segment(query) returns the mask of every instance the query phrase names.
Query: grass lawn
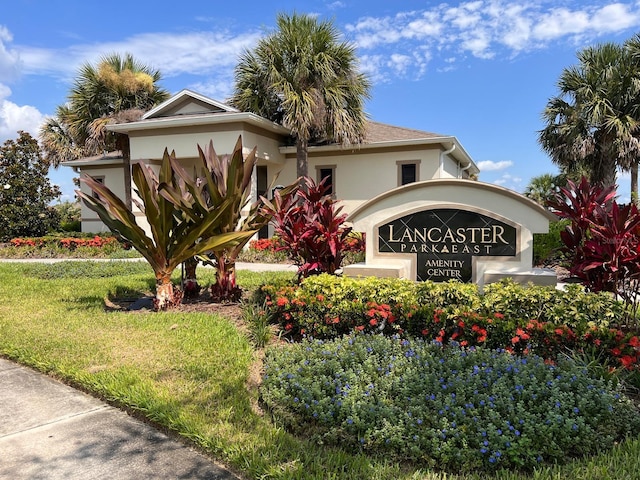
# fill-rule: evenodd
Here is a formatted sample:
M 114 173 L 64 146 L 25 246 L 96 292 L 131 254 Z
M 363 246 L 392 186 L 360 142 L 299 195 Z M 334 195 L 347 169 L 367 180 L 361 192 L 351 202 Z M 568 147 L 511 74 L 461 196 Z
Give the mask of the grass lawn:
M 246 335 L 233 320 L 217 315 L 198 313 L 137 313 L 105 311 L 105 298 L 114 295 L 140 295 L 153 287 L 154 281 L 150 268 L 144 263 L 111 262 L 107 263 L 66 262 L 53 265 L 0 263 L 0 355 L 41 370 L 113 402 L 189 439 L 210 455 L 246 478 L 319 479 L 527 479 L 640 479 L 640 439 L 626 442 L 607 454 L 559 467 L 545 467 L 527 475 L 501 471 L 494 475 L 448 474 L 418 470 L 409 465 L 400 465 L 381 459 L 316 445 L 288 434 L 266 414 L 261 414 L 255 407 L 258 403 L 258 393 L 251 376 L 261 353 L 253 349 Z M 253 273 L 240 271 L 239 284 L 249 290 L 281 273 Z M 200 283 L 209 284 L 211 273 L 200 268 Z

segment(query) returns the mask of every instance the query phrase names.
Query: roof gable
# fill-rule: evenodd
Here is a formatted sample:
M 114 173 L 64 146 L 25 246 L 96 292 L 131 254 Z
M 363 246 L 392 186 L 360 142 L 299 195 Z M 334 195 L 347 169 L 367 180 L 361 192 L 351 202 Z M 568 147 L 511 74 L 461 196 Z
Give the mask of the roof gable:
M 239 113 L 237 109 L 192 91 L 184 89 L 143 115 L 142 120 L 169 117 L 223 113 Z

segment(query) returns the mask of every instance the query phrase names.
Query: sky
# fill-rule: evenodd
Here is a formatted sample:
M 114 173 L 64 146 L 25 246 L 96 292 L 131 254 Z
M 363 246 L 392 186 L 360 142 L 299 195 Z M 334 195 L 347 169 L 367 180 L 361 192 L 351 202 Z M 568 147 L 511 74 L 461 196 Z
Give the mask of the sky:
M 184 0 L 172 4 L 147 0 L 98 2 L 70 0 L 4 0 L 0 16 L 0 143 L 17 137 L 20 129 L 37 136 L 43 120 L 54 114 L 57 106 L 65 103 L 74 79 L 83 63 L 95 65 L 106 55 L 131 53 L 137 60 L 162 72 L 161 86 L 173 94 L 187 88 L 224 103 L 233 90 L 233 72 L 238 56 L 274 28 L 277 13 L 305 13 L 333 22 L 345 40 L 355 45 L 361 69 L 370 77 L 373 87 L 365 108 L 369 118 L 379 122 L 456 137 L 481 169 L 479 180 L 523 192 L 532 177 L 559 171 L 538 145 L 537 132 L 543 128 L 541 115 L 549 99 L 558 94 L 557 81 L 563 69 L 576 64 L 579 49 L 605 42 L 622 43 L 640 31 L 640 0 L 495 0 L 459 1 L 376 0 L 252 1 Z M 62 188 L 62 201 L 74 199 L 73 172 L 68 166 L 50 170 L 50 179 Z M 618 179 L 620 200 L 629 201 L 629 176 L 623 173 Z

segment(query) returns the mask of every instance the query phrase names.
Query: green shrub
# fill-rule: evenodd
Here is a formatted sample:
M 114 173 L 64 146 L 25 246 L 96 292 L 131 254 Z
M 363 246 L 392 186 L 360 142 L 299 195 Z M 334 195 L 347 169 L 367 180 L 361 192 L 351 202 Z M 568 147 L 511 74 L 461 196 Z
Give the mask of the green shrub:
M 533 234 L 533 260 L 535 265 L 560 264 L 568 263 L 566 255 L 562 250 L 565 244 L 562 242 L 560 232 L 564 230 L 571 222 L 565 219 L 549 223 L 549 229 L 548 233 L 542 234 Z
M 546 364 L 537 356 L 520 357 L 489 349 L 466 349 L 386 336 L 357 334 L 330 341 L 305 340 L 288 348 L 274 348 L 267 352 L 265 377 L 261 392 L 264 401 L 278 419 L 290 428 L 316 441 L 449 470 L 493 470 L 501 467 L 530 469 L 543 462 L 555 463 L 609 449 L 618 441 L 640 427 L 640 415 L 630 401 L 604 381 L 590 376 L 585 369 L 568 360 L 561 361 L 555 366 Z
M 406 334 L 445 343 L 453 339 L 465 346 L 500 348 L 519 353 L 534 353 L 550 359 L 571 350 L 580 352 L 595 345 L 605 358 L 630 371 L 640 365 L 640 340 L 635 329 L 622 329 L 616 324 L 622 316 L 623 305 L 607 293 L 589 293 L 577 285 L 568 286 L 564 292 L 548 287 L 523 286 L 507 281 L 486 286 L 482 295 L 474 284 L 414 282 L 408 280 L 371 278 L 363 279 L 319 275 L 306 278 L 299 286 L 284 284 L 263 286 L 256 297 L 268 307 L 270 315 L 281 327 L 285 336 L 296 340 L 307 334 L 316 338 L 332 338 L 357 331 Z

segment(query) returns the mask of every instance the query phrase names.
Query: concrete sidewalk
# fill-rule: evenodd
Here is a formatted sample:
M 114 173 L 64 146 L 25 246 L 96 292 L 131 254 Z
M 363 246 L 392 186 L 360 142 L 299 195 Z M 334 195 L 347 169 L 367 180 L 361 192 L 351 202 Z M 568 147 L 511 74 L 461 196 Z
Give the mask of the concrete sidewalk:
M 239 478 L 196 451 L 169 437 L 150 426 L 95 398 L 30 369 L 0 358 L 0 478 L 13 480 L 136 479 L 204 479 L 235 480 Z

